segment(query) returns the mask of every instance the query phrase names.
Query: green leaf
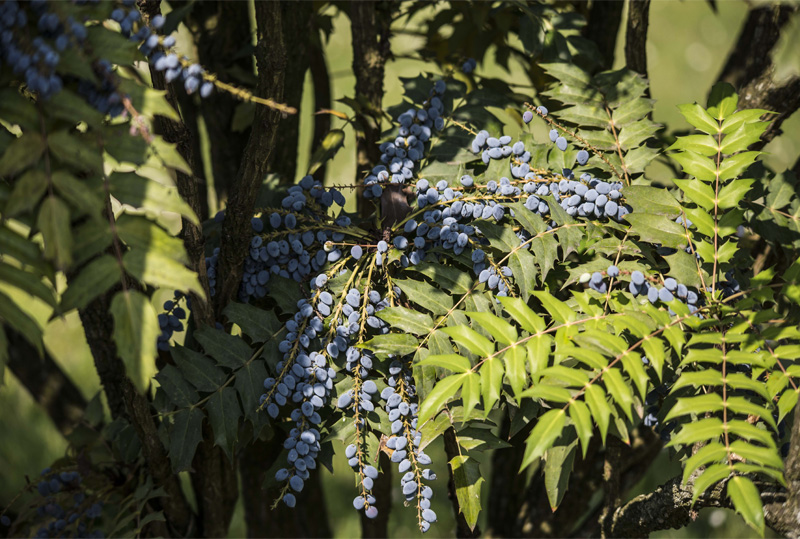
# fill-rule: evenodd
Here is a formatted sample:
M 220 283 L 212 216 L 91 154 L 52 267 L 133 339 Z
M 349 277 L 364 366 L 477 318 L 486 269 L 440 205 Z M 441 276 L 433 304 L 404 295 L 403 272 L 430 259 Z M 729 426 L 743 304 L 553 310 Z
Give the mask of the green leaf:
M 710 182 L 716 180 L 716 165 L 711 159 L 691 151 L 685 151 L 671 154 L 670 157 L 679 163 L 686 174 L 690 174 L 703 181 Z
M 666 247 L 676 248 L 685 246 L 687 242 L 683 227 L 672 220 L 664 216 L 639 213 L 633 213 L 625 215 L 625 219 L 631 224 L 631 232 L 646 242 L 659 243 Z
M 0 321 L 8 324 L 14 329 L 20 333 L 34 346 L 41 356 L 43 352 L 42 330 L 34 320 L 19 308 L 15 302 L 5 294 L 0 291 Z
M 603 378 L 606 388 L 622 411 L 624 412 L 630 421 L 632 421 L 632 415 L 631 408 L 634 403 L 632 390 L 625 382 L 620 372 L 616 369 L 609 369 L 604 373 Z
M 170 438 L 169 451 L 173 473 L 189 470 L 198 444 L 202 439 L 202 426 L 204 414 L 198 407 L 179 411 L 174 417 L 174 422 L 170 431 Z
M 738 102 L 738 95 L 735 91 L 734 87 L 729 83 L 725 82 L 717 82 L 712 88 L 708 99 L 707 106 L 708 114 L 715 118 L 721 122 L 730 116 L 735 112 Z
M 72 264 L 72 252 L 73 242 L 70 225 L 70 214 L 67 205 L 60 199 L 54 196 L 49 196 L 41 204 L 37 220 L 37 225 L 41 232 L 44 240 L 44 257 L 53 261 L 61 269 L 67 269 Z
M 451 296 L 437 288 L 425 282 L 417 281 L 409 279 L 404 280 L 399 279 L 393 281 L 406 295 L 410 300 L 433 313 L 435 315 L 442 315 L 447 313 L 453 306 L 453 300 Z
M 716 140 L 710 135 L 702 134 L 679 136 L 673 145 L 666 150 L 688 150 L 704 156 L 710 156 L 715 155 L 719 152 L 719 147 Z
M 132 172 L 126 173 L 115 172 L 108 178 L 112 195 L 121 202 L 138 208 L 142 208 L 160 212 L 165 211 L 177 213 L 196 225 L 200 223 L 189 205 L 180 197 L 175 188 L 165 186 L 157 182 L 142 177 Z
M 38 161 L 44 150 L 44 143 L 41 135 L 35 132 L 26 132 L 20 137 L 15 139 L 8 147 L 0 159 L 0 177 L 8 177 L 16 175 L 29 167 Z
M 679 398 L 670 410 L 664 420 L 665 422 L 677 417 L 693 413 L 698 415 L 702 415 L 706 412 L 714 412 L 722 410 L 723 405 L 721 396 L 715 393 L 708 393 L 710 394 Z
M 192 406 L 199 401 L 199 397 L 196 391 L 188 382 L 175 366 L 168 364 L 162 368 L 155 377 L 156 380 L 171 402 L 180 408 L 187 408 Z
M 552 409 L 547 412 L 538 418 L 535 426 L 525 442 L 525 451 L 520 469 L 522 471 L 535 461 L 543 456 L 546 451 L 550 448 L 563 431 L 566 425 L 567 416 L 563 409 Z
M 214 443 L 223 449 L 229 460 L 233 463 L 233 448 L 238 436 L 238 426 L 239 420 L 243 415 L 237 397 L 236 391 L 229 386 L 213 394 L 206 405 L 209 416 L 209 420 L 214 432 Z
M 739 179 L 722 187 L 719 197 L 719 207 L 725 210 L 738 206 L 752 186 L 755 180 L 751 179 Z
M 199 353 L 179 345 L 171 348 L 171 353 L 176 365 L 191 384 L 200 391 L 207 392 L 212 392 L 218 390 L 226 380 L 226 377 L 222 371 L 217 368 L 212 360 Z
M 503 384 L 504 368 L 502 360 L 498 357 L 494 357 L 485 359 L 480 369 L 482 394 L 484 405 L 484 413 L 488 416 L 495 403 L 499 400 Z
M 568 63 L 544 63 L 539 65 L 546 73 L 561 83 L 569 85 L 578 88 L 583 88 L 588 86 L 590 78 L 586 71 L 575 65 Z
M 723 181 L 737 177 L 742 174 L 746 169 L 755 162 L 756 158 L 762 153 L 757 151 L 749 151 L 740 153 L 725 159 L 720 166 L 720 180 Z
M 240 338 L 229 334 L 221 330 L 209 327 L 201 327 L 193 332 L 192 335 L 202 346 L 206 354 L 216 360 L 218 364 L 233 369 L 237 369 L 246 363 L 253 353 L 249 346 Z
M 719 124 L 714 118 L 699 105 L 695 103 L 696 104 L 686 104 L 680 105 L 677 107 L 688 123 L 700 130 L 708 134 L 717 134 L 719 130 Z
M 769 122 L 758 122 L 754 123 L 744 123 L 735 130 L 724 137 L 720 150 L 724 154 L 732 154 L 746 150 L 751 145 L 759 141 L 763 133 L 769 125 Z
M 626 202 L 636 211 L 651 214 L 661 215 L 674 218 L 680 215 L 681 209 L 677 201 L 664 189 L 647 186 L 637 185 L 626 186 L 624 190 Z
M 452 475 L 459 507 L 460 510 L 463 514 L 467 524 L 472 531 L 475 528 L 481 508 L 481 486 L 485 479 L 481 474 L 478 461 L 468 456 L 457 455 L 449 461 L 452 471 Z
M 749 123 L 757 121 L 765 114 L 770 114 L 770 112 L 762 109 L 745 109 L 730 116 L 723 122 L 722 129 L 722 133 L 725 134 L 731 133 L 739 128 L 745 123 Z
M 186 254 L 183 242 L 178 238 L 172 236 L 156 223 L 142 216 L 122 214 L 116 224 L 116 231 L 121 240 L 132 249 L 137 250 L 150 251 L 173 259 L 184 264 L 188 264 L 189 260 Z
M 722 421 L 718 418 L 713 417 L 700 419 L 694 422 L 686 424 L 682 427 L 681 431 L 674 435 L 667 446 L 686 446 L 700 441 L 715 440 L 722 435 L 723 429 Z
M 408 269 L 422 274 L 428 277 L 440 287 L 448 291 L 453 295 L 461 295 L 468 294 L 472 288 L 473 281 L 470 277 L 468 273 L 454 267 L 424 262 L 410 267 Z
M 498 298 L 505 309 L 523 329 L 532 334 L 534 334 L 545 329 L 546 325 L 542 318 L 532 310 L 528 306 L 522 299 L 508 296 L 503 296 Z
M 705 466 L 712 462 L 723 460 L 727 454 L 725 446 L 717 442 L 711 442 L 701 447 L 685 461 L 682 481 L 685 485 L 694 471 L 703 466 Z
M 600 430 L 602 440 L 604 444 L 606 439 L 612 411 L 606 399 L 605 391 L 598 384 L 591 384 L 586 387 L 585 394 L 585 400 L 591 412 L 592 417 Z
M 103 162 L 102 155 L 98 147 L 98 140 L 87 134 L 62 130 L 48 136 L 48 149 L 60 162 L 73 167 L 77 170 L 98 174 L 102 172 Z
M 455 342 L 464 347 L 472 353 L 480 357 L 487 357 L 493 355 L 495 350 L 494 344 L 485 337 L 479 334 L 466 325 L 457 325 L 444 328 L 441 331 L 452 338 Z
M 700 476 L 696 478 L 693 487 L 693 498 L 692 503 L 694 503 L 708 488 L 729 476 L 731 472 L 730 467 L 726 464 L 712 464 L 706 468 Z
M 512 271 L 517 285 L 523 298 L 528 299 L 536 286 L 536 279 L 537 273 L 535 265 L 535 257 L 525 250 L 517 250 L 510 255 L 508 264 Z
M 569 408 L 569 413 L 581 444 L 583 457 L 585 458 L 593 432 L 591 416 L 589 409 L 585 403 L 579 400 L 574 400 Z
M 260 397 L 264 392 L 263 382 L 268 375 L 264 361 L 252 361 L 237 371 L 234 386 L 240 397 L 245 416 L 255 425 L 260 424 L 260 418 L 258 410 Z
M 573 310 L 563 302 L 557 299 L 551 294 L 545 291 L 539 291 L 532 294 L 542 303 L 542 305 L 556 322 L 563 324 L 575 320 L 577 316 Z
M 527 382 L 526 363 L 527 356 L 525 347 L 521 345 L 513 345 L 502 355 L 505 363 L 506 376 L 518 401 L 520 400 L 522 389 Z
M 480 401 L 481 391 L 481 378 L 479 374 L 475 372 L 468 372 L 465 377 L 461 392 L 461 394 L 464 410 L 464 417 L 468 418 Z
M 546 454 L 544 469 L 544 479 L 546 492 L 552 512 L 559 507 L 568 487 L 569 478 L 571 474 L 577 443 L 577 439 L 570 444 L 555 446 L 549 449 Z
M 764 513 L 759 491 L 750 479 L 740 476 L 733 476 L 727 485 L 727 491 L 737 513 L 741 515 L 747 524 L 753 528 L 763 537 L 765 529 L 765 524 Z
M 60 308 L 63 313 L 75 309 L 81 309 L 85 307 L 96 297 L 106 292 L 122 279 L 122 271 L 116 259 L 110 255 L 105 254 L 91 262 L 79 272 L 77 276 L 69 280 L 69 285 L 62 296 Z
M 14 187 L 5 206 L 4 217 L 12 217 L 35 208 L 44 193 L 47 189 L 48 183 L 46 175 L 42 170 L 36 169 L 31 169 L 26 172 L 14 183 Z
M 643 142 L 651 137 L 663 127 L 646 118 L 642 120 L 625 126 L 619 132 L 619 143 L 623 150 L 629 150 L 640 146 Z
M 390 333 L 383 335 L 378 335 L 363 344 L 358 345 L 358 347 L 368 349 L 379 356 L 385 356 L 391 354 L 401 356 L 411 354 L 417 349 L 419 342 L 417 338 L 412 335 L 396 333 Z
M 715 197 L 714 192 L 710 185 L 703 183 L 696 179 L 674 179 L 673 181 L 687 196 L 689 201 L 693 202 L 707 211 L 713 210 Z M 627 196 L 627 188 L 626 189 L 626 198 Z
M 430 316 L 424 313 L 403 307 L 398 306 L 384 309 L 376 313 L 376 316 L 383 320 L 393 327 L 415 335 L 421 336 L 426 335 L 430 332 L 434 325 Z
M 642 146 L 627 152 L 624 157 L 623 166 L 630 174 L 637 174 L 643 172 L 648 165 L 660 154 L 660 150 L 656 148 L 651 148 L 646 146 Z M 629 187 L 625 187 L 627 192 Z
M 467 312 L 466 314 L 476 323 L 481 327 L 486 330 L 494 337 L 496 341 L 508 345 L 510 345 L 518 340 L 518 336 L 517 332 L 512 325 L 500 318 L 488 312 Z
M 151 370 L 143 367 L 153 362 L 157 353 L 156 344 L 161 331 L 158 324 L 157 315 L 148 298 L 135 290 L 125 290 L 114 294 L 109 310 L 114 320 L 114 328 L 113 337 L 119 354 L 126 366 L 127 371 L 142 392 L 147 386 L 143 374 Z
M 456 354 L 447 354 L 443 355 L 430 355 L 417 363 L 420 365 L 431 365 L 444 368 L 456 373 L 463 373 L 468 371 L 472 368 L 469 360 Z
M 468 375 L 464 374 L 459 374 L 446 377 L 436 383 L 436 384 L 421 404 L 418 420 L 418 424 L 422 425 L 429 419 L 438 413 L 444 405 L 449 399 L 453 398 L 458 390 L 465 381 Z
M 653 100 L 644 98 L 636 98 L 620 105 L 612 114 L 614 125 L 618 127 L 624 126 L 643 118 L 653 110 Z
M 87 185 L 87 182 L 82 182 L 64 170 L 59 170 L 53 173 L 52 178 L 53 185 L 59 194 L 76 209 L 75 215 L 79 215 L 86 214 L 95 219 L 102 221 L 101 212 L 104 206 L 103 200 Z
M 28 271 L 25 271 L 0 261 L 0 282 L 5 283 L 20 289 L 33 296 L 39 298 L 55 308 L 56 302 L 53 290 L 44 283 L 42 281 L 40 276 Z
M 205 293 L 198 280 L 196 273 L 190 270 L 179 262 L 155 252 L 140 251 L 130 251 L 123 255 L 123 265 L 126 271 L 138 280 L 153 286 L 165 288 L 171 290 L 178 290 L 186 292 L 193 292 L 202 298 Z
M 224 309 L 223 314 L 232 322 L 239 326 L 244 334 L 251 338 L 253 342 L 268 342 L 282 330 L 283 326 L 279 321 L 273 311 L 267 311 L 249 304 L 231 302 Z

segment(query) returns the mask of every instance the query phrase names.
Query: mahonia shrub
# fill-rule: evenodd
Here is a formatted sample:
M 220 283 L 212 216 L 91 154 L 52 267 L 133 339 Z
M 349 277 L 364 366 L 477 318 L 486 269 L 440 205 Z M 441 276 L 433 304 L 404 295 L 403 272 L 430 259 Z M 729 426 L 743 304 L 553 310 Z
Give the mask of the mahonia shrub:
M 232 462 L 239 448 L 266 432 L 283 440 L 283 453 L 268 474 L 273 503 L 295 507 L 309 477 L 341 450 L 355 476 L 351 505 L 370 519 L 378 516 L 375 484 L 384 471 L 374 457 L 383 452 L 399 475 L 395 483 L 424 533 L 438 521 L 431 500 L 446 493 L 445 481 L 434 474 L 426 448 L 451 428 L 459 451 L 449 462 L 460 511 L 473 528 L 481 508 L 477 453 L 507 445 L 507 439 L 529 427 L 520 471 L 540 464 L 558 487 L 548 490 L 551 506 L 558 507 L 575 453 L 585 455 L 593 437 L 629 442 L 633 428 L 654 429 L 681 463 L 695 499 L 724 480 L 729 501 L 751 526 L 763 532 L 764 516 L 757 484 L 782 483 L 788 420 L 798 399 L 800 262 L 758 265 L 746 238 L 758 232 L 780 252 L 797 253 L 797 198 L 794 178 L 766 171 L 750 147 L 769 124 L 768 110 L 737 110 L 738 98 L 730 85 L 716 85 L 706 106 L 691 104 L 679 108 L 693 133 L 676 138 L 663 157 L 677 163 L 684 176 L 668 185 L 651 184 L 644 170 L 660 153 L 646 79 L 626 69 L 591 73 L 576 63 L 553 61 L 538 66 L 553 82 L 535 104 L 482 81 L 471 58 L 456 72 L 405 79 L 405 102 L 387 109 L 393 120 L 380 145 L 380 159 L 357 185 L 328 186 L 311 174 L 255 207 L 235 298 L 212 324 L 196 323 L 197 302 L 214 302 L 225 271 L 220 265 L 226 211 L 203 224 L 175 187 L 174 174 L 192 174 L 176 147 L 151 129 L 156 115 L 179 120 L 163 93 L 148 86 L 130 67 L 137 60 L 199 100 L 223 91 L 260 106 L 292 114 L 292 108 L 227 84 L 176 52 L 169 21 L 158 15 L 145 24 L 132 2 L 36 2 L 0 6 L 0 154 L 0 279 L 48 305 L 57 317 L 107 296 L 114 343 L 128 375 L 146 392 L 174 473 L 190 470 L 200 441 L 209 436 Z M 166 496 L 141 460 L 141 434 L 124 417 L 102 426 L 102 412 L 94 409 L 87 433 L 72 440 L 74 450 L 28 486 L 5 524 L 13 535 L 134 535 L 164 514 L 144 511 L 151 499 Z M 42 329 L 23 309 L 24 300 L 0 291 L 0 320 L 42 352 Z M 204 267 L 192 268 L 174 217 L 205 234 Z M 487 105 L 513 106 L 516 128 L 503 132 Z M 345 212 L 347 188 L 361 196 L 362 212 Z M 154 388 L 141 372 L 160 353 Z M 511 422 L 504 440 L 492 428 L 504 416 Z M 151 299 L 162 288 L 171 298 L 157 311 Z M 550 126 L 544 139 L 532 135 L 536 121 Z M 337 152 L 326 147 L 313 167 Z

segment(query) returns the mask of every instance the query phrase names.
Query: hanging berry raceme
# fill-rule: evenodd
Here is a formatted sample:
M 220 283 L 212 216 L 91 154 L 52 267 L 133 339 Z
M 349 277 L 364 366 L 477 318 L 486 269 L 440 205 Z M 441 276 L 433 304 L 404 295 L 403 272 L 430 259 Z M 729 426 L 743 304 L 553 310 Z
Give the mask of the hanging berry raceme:
M 415 383 L 407 361 L 393 360 L 389 367 L 388 385 L 381 394 L 391 426 L 391 434 L 385 442 L 391 453 L 391 461 L 397 464 L 401 479 L 401 489 L 407 503 L 412 503 L 417 507 L 418 517 L 418 524 L 422 532 L 426 532 L 436 520 L 436 514 L 431 508 L 432 489 L 424 482 L 436 480 L 436 475 L 428 467 L 431 463 L 431 458 L 420 448 L 421 438 L 417 423 L 418 404 Z
M 186 317 L 186 311 L 178 305 L 183 296 L 180 292 L 176 292 L 174 298 L 166 301 L 163 305 L 164 312 L 158 315 L 159 327 L 161 331 L 157 341 L 157 346 L 159 350 L 168 351 L 170 347 L 169 343 L 174 333 L 184 331 L 183 321 Z

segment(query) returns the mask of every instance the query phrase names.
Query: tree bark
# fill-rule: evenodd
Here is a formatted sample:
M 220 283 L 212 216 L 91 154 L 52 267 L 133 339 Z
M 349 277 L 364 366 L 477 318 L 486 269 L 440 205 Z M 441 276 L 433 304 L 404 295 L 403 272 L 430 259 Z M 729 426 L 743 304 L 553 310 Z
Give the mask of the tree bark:
M 385 3 L 367 0 L 350 3 L 351 30 L 353 47 L 353 68 L 356 78 L 355 91 L 360 110 L 356 115 L 356 156 L 357 170 L 356 183 L 360 183 L 380 161 L 380 152 L 378 144 L 380 138 L 384 72 L 385 63 L 390 54 L 390 22 L 387 15 L 377 13 L 389 9 Z M 370 207 L 363 203 L 363 188 L 358 189 L 358 202 L 361 215 L 365 216 Z
M 268 160 L 273 149 L 281 114 L 264 106 L 257 106 L 252 130 L 244 151 L 236 181 L 232 186 L 225 219 L 222 227 L 217 276 L 218 282 L 215 306 L 218 315 L 230 301 L 236 298 L 240 284 L 244 259 L 248 252 L 247 246 L 250 240 L 251 221 L 254 211 L 256 196 L 266 174 Z M 271 98 L 279 101 L 283 99 L 284 75 L 286 56 L 282 36 L 280 3 L 271 2 L 256 2 L 256 16 L 258 28 L 258 44 L 256 48 L 256 56 L 259 70 L 258 95 Z
M 759 5 L 751 9 L 734 46 L 717 80 L 731 83 L 735 88 L 739 88 L 760 76 L 771 64 L 771 52 L 777 43 L 781 35 L 781 31 L 798 7 L 787 3 L 778 3 L 771 5 Z
M 647 62 L 646 49 L 647 33 L 649 22 L 649 18 L 650 0 L 629 0 L 629 8 L 626 35 L 625 55 L 627 67 L 647 78 Z
M 291 55 L 291 59 L 286 65 L 283 94 L 286 103 L 299 111 L 302 100 L 306 72 L 309 67 L 309 34 L 313 31 L 311 23 L 313 3 L 305 1 L 292 0 L 281 2 L 281 16 L 285 48 Z M 298 149 L 300 126 L 300 114 L 287 116 L 281 123 L 281 136 L 276 138 L 275 147 L 270 156 L 270 171 L 278 175 L 281 184 L 293 184 L 297 171 Z
M 614 64 L 616 44 L 623 13 L 624 1 L 593 0 L 590 5 L 586 23 L 582 32 L 584 37 L 594 42 L 597 46 L 605 68 L 610 70 Z
M 71 432 L 83 417 L 87 402 L 79 389 L 46 351 L 43 357 L 39 359 L 37 350 L 17 332 L 6 326 L 5 330 L 8 341 L 8 366 L 11 371 L 48 415 L 61 433 L 65 435 Z

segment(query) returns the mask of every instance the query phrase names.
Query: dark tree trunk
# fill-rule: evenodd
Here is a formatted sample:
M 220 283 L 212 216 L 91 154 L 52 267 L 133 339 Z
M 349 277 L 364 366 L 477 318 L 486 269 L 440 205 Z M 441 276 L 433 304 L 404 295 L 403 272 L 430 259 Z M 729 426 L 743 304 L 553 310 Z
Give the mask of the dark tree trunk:
M 222 229 L 218 267 L 218 282 L 215 306 L 219 314 L 231 300 L 236 298 L 242 275 L 242 266 L 248 251 L 247 246 L 250 239 L 251 221 L 254 211 L 256 196 L 267 171 L 267 164 L 274 145 L 281 114 L 265 106 L 257 106 L 252 130 L 243 154 L 236 181 L 231 187 L 228 208 Z M 286 51 L 283 45 L 280 4 L 271 2 L 256 2 L 256 16 L 258 28 L 258 43 L 256 50 L 259 72 L 258 95 L 279 101 L 283 99 L 284 73 L 286 62 Z
M 593 41 L 597 46 L 605 68 L 610 69 L 614 63 L 616 44 L 623 13 L 624 1 L 593 0 L 589 8 L 586 25 L 583 29 L 583 37 Z
M 286 65 L 283 94 L 287 104 L 299 110 L 301 105 L 306 71 L 309 67 L 310 33 L 313 31 L 311 21 L 314 6 L 310 1 L 281 1 L 281 15 L 285 48 L 290 57 Z M 269 172 L 277 174 L 282 184 L 293 184 L 295 179 L 298 156 L 298 148 L 300 125 L 300 114 L 294 114 L 282 120 L 280 136 L 276 138 L 275 147 L 270 158 Z
M 627 67 L 632 70 L 646 77 L 648 76 L 647 67 L 646 44 L 649 19 L 650 0 L 629 0 L 629 9 L 626 35 L 625 54 Z

